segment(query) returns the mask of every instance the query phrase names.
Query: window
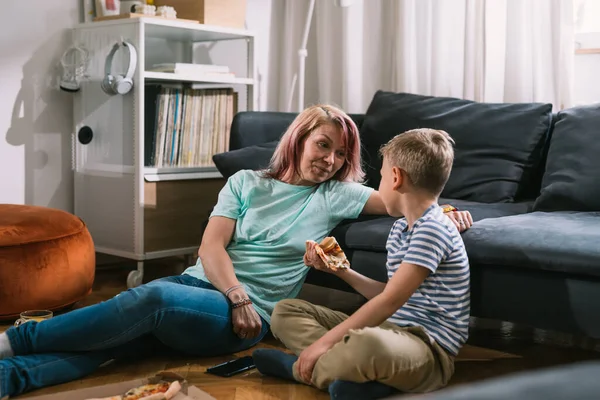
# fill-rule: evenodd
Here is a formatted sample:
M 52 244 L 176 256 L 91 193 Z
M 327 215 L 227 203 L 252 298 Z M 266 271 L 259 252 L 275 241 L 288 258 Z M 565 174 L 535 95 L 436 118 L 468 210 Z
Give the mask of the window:
M 575 33 L 583 33 L 600 32 L 600 0 L 573 0 L 573 5 L 574 29 Z

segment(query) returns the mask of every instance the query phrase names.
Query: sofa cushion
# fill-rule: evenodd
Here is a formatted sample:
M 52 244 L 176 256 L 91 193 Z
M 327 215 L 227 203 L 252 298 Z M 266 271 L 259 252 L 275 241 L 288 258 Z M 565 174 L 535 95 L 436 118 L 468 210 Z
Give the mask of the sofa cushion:
M 441 196 L 487 203 L 514 201 L 520 191 L 525 191 L 529 183 L 524 177 L 535 176 L 534 171 L 540 168 L 545 139 L 552 120 L 552 105 L 537 103 L 501 104 L 481 103 L 460 99 L 378 91 L 369 106 L 362 128 L 368 184 L 373 187 L 379 186 L 381 161 L 378 154 L 379 148 L 394 136 L 407 130 L 424 127 L 442 129 L 448 132 L 456 142 L 453 170 Z
M 364 250 L 380 252 L 386 252 L 385 246 L 388 234 L 396 218 L 391 217 L 373 216 L 363 216 L 356 220 L 346 221 L 338 226 L 332 233 L 340 243 L 343 248 L 347 249 Z M 528 212 L 531 207 L 532 202 L 514 203 L 496 203 L 490 204 L 440 198 L 438 203 L 442 204 L 449 203 L 456 206 L 462 210 L 469 210 L 474 220 L 478 221 L 488 218 L 495 218 L 510 215 L 515 215 Z
M 273 141 L 263 144 L 246 147 L 239 149 L 213 155 L 213 160 L 219 172 L 226 178 L 228 178 L 240 170 L 246 169 L 257 170 L 267 168 L 279 141 Z
M 488 218 L 494 218 L 506 216 L 524 214 L 532 211 L 533 205 L 533 200 L 527 201 L 523 201 L 512 203 L 481 203 L 473 201 L 451 199 L 449 198 L 439 198 L 439 204 L 450 204 L 456 207 L 461 211 L 469 211 L 474 221 L 479 221 Z
M 536 211 L 600 211 L 600 181 L 597 177 L 600 170 L 600 104 L 576 107 L 559 112 L 551 137 L 544 176 L 540 195 L 533 206 Z
M 462 235 L 471 263 L 479 265 L 507 265 L 551 271 L 600 276 L 600 228 L 600 212 L 535 212 L 519 215 L 481 220 Z

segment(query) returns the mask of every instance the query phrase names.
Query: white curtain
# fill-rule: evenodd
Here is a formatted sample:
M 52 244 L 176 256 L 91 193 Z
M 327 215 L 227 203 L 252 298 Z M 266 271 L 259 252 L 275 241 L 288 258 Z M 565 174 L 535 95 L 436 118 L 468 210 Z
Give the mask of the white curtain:
M 394 69 L 394 12 L 397 2 L 393 0 L 355 0 L 350 7 L 337 6 L 335 0 L 316 0 L 307 48 L 305 95 L 305 106 L 321 102 L 338 105 L 348 112 L 364 112 L 377 89 L 393 89 Z M 293 78 L 298 69 L 298 50 L 300 46 L 310 0 L 274 0 L 272 13 L 277 25 L 274 30 L 281 33 L 277 42 L 278 49 L 272 52 L 278 72 L 267 77 L 269 86 L 278 88 L 275 92 L 270 89 L 267 103 L 270 110 L 288 111 L 288 101 Z M 291 111 L 297 111 L 297 85 L 291 103 Z
M 394 90 L 427 95 L 448 96 L 477 100 L 481 100 L 484 89 L 484 45 L 485 35 L 483 18 L 484 14 L 484 0 L 403 0 L 397 2 L 395 13 L 397 22 L 394 34 L 396 40 L 395 47 Z
M 490 52 L 494 52 L 497 58 L 504 61 L 505 69 L 503 74 L 499 74 L 499 79 L 503 78 L 503 87 L 497 89 L 487 88 L 484 99 L 491 101 L 519 102 L 524 101 L 541 101 L 553 103 L 556 110 L 571 107 L 573 103 L 572 91 L 574 56 L 574 25 L 572 0 L 504 0 L 504 20 L 502 26 L 497 26 L 498 18 L 492 24 L 493 10 L 487 13 L 489 29 L 486 34 L 490 39 L 486 46 Z M 494 38 L 505 36 L 504 48 L 502 42 L 494 43 Z M 487 1 L 491 6 L 495 1 Z
M 337 7 L 335 0 L 317 0 L 307 48 L 305 98 L 305 105 L 321 102 L 336 104 L 349 112 L 365 112 L 376 90 L 402 91 L 426 95 L 449 96 L 487 102 L 551 102 L 556 110 L 572 106 L 572 83 L 574 47 L 572 0 L 358 0 L 348 7 Z M 298 51 L 308 8 L 309 0 L 278 0 L 273 3 L 279 18 L 281 37 L 277 53 L 279 72 L 269 83 L 278 87 L 269 103 L 273 109 L 287 111 L 291 85 L 298 68 Z M 297 110 L 295 94 L 291 110 Z

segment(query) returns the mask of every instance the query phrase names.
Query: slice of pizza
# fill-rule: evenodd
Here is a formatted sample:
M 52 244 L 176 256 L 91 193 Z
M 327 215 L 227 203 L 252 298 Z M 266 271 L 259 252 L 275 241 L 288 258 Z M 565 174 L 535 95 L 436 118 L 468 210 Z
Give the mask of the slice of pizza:
M 123 400 L 169 400 L 181 391 L 181 385 L 178 380 L 171 382 L 161 382 L 154 384 L 148 384 L 137 387 L 130 390 L 123 396 Z
M 345 254 L 334 237 L 327 237 L 319 244 L 317 244 L 316 249 L 317 253 L 322 260 L 328 268 L 334 271 L 341 269 L 350 269 L 350 264 Z

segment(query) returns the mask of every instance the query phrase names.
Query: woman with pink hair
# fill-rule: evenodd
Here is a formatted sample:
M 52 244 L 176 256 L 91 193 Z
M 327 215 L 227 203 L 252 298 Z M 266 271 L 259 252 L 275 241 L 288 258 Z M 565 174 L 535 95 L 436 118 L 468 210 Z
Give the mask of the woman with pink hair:
M 342 220 L 356 218 L 361 214 L 387 214 L 378 192 L 361 184 L 364 176 L 360 160 L 361 148 L 358 130 L 351 118 L 338 108 L 328 105 L 315 105 L 300 113 L 282 137 L 268 169 L 263 171 L 242 170 L 231 176 L 221 191 L 204 233 L 196 265 L 189 267 L 182 275 L 163 278 L 124 292 L 107 301 L 73 311 L 39 323 L 29 322 L 0 334 L 0 397 L 19 394 L 33 389 L 78 379 L 94 371 L 102 364 L 112 359 L 143 356 L 165 350 L 198 356 L 212 356 L 235 353 L 253 346 L 268 333 L 271 313 L 278 300 L 297 297 L 309 269 L 303 263 L 307 238 L 319 242 Z

